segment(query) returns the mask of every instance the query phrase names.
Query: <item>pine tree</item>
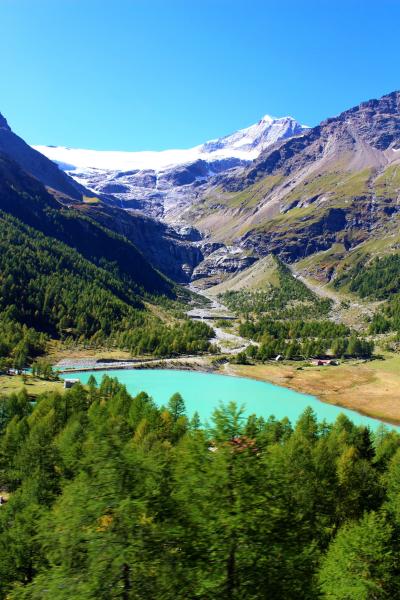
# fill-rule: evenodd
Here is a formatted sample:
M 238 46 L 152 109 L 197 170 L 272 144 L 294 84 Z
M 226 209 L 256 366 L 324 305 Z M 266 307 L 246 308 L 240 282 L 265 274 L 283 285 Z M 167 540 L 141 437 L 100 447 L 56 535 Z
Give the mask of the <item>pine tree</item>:
M 174 422 L 176 422 L 180 417 L 185 416 L 186 410 L 184 401 L 180 393 L 175 393 L 168 401 L 167 407 L 172 416 Z
M 382 517 L 375 513 L 366 514 L 359 523 L 345 525 L 340 531 L 330 547 L 327 555 L 323 561 L 319 574 L 320 585 L 325 598 L 332 600 L 377 600 L 396 597 L 400 590 L 395 568 L 396 561 L 391 549 L 392 533 L 392 528 Z

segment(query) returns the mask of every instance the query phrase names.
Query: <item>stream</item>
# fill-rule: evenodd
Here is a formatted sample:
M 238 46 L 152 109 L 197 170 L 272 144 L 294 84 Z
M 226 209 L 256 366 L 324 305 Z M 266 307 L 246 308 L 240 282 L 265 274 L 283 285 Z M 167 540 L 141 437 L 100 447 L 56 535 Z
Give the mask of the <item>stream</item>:
M 225 320 L 228 322 L 236 318 L 236 315 L 214 297 L 207 294 L 206 290 L 199 289 L 191 284 L 189 287 L 191 291 L 205 298 L 209 301 L 209 305 L 205 308 L 193 308 L 187 312 L 188 318 L 204 321 L 214 330 L 215 336 L 212 340 L 218 347 L 223 354 L 236 354 L 245 350 L 252 342 L 248 339 L 244 338 L 237 334 L 231 333 L 216 325 L 214 322 L 220 319 Z

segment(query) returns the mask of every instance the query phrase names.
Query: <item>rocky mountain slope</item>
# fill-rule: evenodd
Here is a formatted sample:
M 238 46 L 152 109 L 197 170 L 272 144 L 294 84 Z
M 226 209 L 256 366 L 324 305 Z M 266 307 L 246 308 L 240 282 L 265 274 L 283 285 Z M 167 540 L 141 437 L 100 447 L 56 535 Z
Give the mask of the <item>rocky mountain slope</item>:
M 99 223 L 107 229 L 125 237 L 142 252 L 139 263 L 146 259 L 157 269 L 179 283 L 189 282 L 193 271 L 203 259 L 205 255 L 213 250 L 208 245 L 202 246 L 200 233 L 189 227 L 174 228 L 137 212 L 129 212 L 116 207 L 118 200 L 112 196 L 100 194 L 96 196 L 65 173 L 52 161 L 31 147 L 11 130 L 5 118 L 0 114 L 0 155 L 4 164 L 0 174 L 0 209 L 7 209 L 34 226 L 43 227 L 50 224 L 41 213 L 34 213 L 37 208 L 36 197 L 46 198 L 46 205 L 65 212 L 73 211 L 76 219 L 77 215 L 91 219 L 93 223 Z M 22 178 L 30 190 L 21 189 L 21 197 L 25 196 L 28 200 L 24 203 L 19 202 L 21 198 L 12 205 L 9 201 L 9 196 L 4 187 L 6 183 L 20 190 Z M 53 232 L 51 224 L 44 233 L 57 236 L 56 228 Z M 81 245 L 86 238 L 91 239 L 87 231 L 80 241 Z M 8 158 L 10 168 L 4 169 Z M 48 190 L 45 195 L 42 185 Z M 18 176 L 17 164 L 21 170 Z M 31 175 L 33 180 L 26 176 Z M 103 251 L 107 254 L 107 248 Z
M 20 165 L 22 169 L 40 181 L 46 186 L 57 192 L 76 200 L 81 200 L 85 190 L 81 185 L 67 175 L 41 153 L 32 148 L 21 138 L 14 133 L 9 126 L 4 116 L 0 112 L 0 152 L 7 156 Z
M 179 218 L 182 211 L 197 203 L 199 189 L 211 178 L 217 174 L 226 173 L 237 167 L 248 165 L 265 149 L 278 141 L 301 133 L 308 129 L 289 117 L 277 118 L 266 116 L 256 124 L 227 136 L 210 141 L 189 150 L 169 150 L 161 152 L 108 152 L 37 146 L 37 150 L 53 161 L 79 184 L 89 188 L 105 202 L 90 203 L 90 207 L 80 206 L 81 210 L 89 210 L 93 217 L 132 240 L 154 266 L 177 282 L 186 283 L 192 280 L 208 279 L 216 281 L 251 265 L 255 259 L 236 245 L 215 241 L 211 242 L 188 222 Z
M 212 239 L 235 244 L 257 258 L 274 252 L 287 262 L 293 262 L 340 245 L 345 252 L 361 244 L 398 235 L 400 204 L 400 92 L 394 92 L 380 99 L 366 102 L 322 123 L 298 136 L 275 144 L 266 150 L 247 168 L 234 170 L 224 176 L 216 177 L 199 192 L 198 201 L 190 206 L 181 218 L 189 220 Z
M 97 152 L 45 147 L 44 152 L 65 170 L 64 174 L 53 165 L 70 182 L 67 173 L 72 174 L 79 185 L 83 183 L 95 189 L 101 200 L 77 204 L 76 208 L 106 227 L 128 238 L 156 268 L 179 282 L 197 281 L 196 285 L 217 283 L 254 264 L 260 258 L 272 253 L 288 263 L 295 262 L 315 279 L 330 280 L 362 255 L 397 252 L 400 247 L 400 92 L 394 92 L 376 100 L 367 101 L 310 129 L 302 127 L 289 118 L 275 120 L 266 117 L 254 126 L 190 150 L 136 153 Z

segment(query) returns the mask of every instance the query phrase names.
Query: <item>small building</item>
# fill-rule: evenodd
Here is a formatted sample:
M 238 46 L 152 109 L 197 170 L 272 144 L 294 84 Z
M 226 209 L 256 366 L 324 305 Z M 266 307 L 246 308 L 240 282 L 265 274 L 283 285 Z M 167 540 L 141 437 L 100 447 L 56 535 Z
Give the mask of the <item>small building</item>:
M 18 369 L 12 368 L 10 368 L 7 370 L 7 374 L 10 375 L 18 375 L 22 372 Z
M 65 379 L 64 382 L 64 389 L 68 389 L 73 387 L 76 384 L 80 383 L 80 380 L 78 379 Z
M 317 359 L 312 361 L 312 364 L 316 366 L 335 366 L 339 363 L 336 360 L 332 359 Z

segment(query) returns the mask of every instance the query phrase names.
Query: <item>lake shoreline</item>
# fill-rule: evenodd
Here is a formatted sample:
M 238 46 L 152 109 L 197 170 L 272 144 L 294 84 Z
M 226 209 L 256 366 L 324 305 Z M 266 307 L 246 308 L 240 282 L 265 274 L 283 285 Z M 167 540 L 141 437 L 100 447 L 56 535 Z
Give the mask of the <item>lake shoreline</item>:
M 395 416 L 388 411 L 382 412 L 382 408 L 365 408 L 358 402 L 352 400 L 352 397 L 348 398 L 344 398 L 341 392 L 340 397 L 335 397 L 337 391 L 334 387 L 329 385 L 330 381 L 323 381 L 326 385 L 323 391 L 315 389 L 310 382 L 300 376 L 293 381 L 294 378 L 282 376 L 283 371 L 288 365 L 280 365 L 276 368 L 280 371 L 277 375 L 270 372 L 276 366 L 267 364 L 266 367 L 268 371 L 265 375 L 250 370 L 259 367 L 264 367 L 265 365 L 236 365 L 229 364 L 226 371 L 220 373 L 223 374 L 247 378 L 270 383 L 305 394 L 311 394 L 320 401 L 337 407 L 351 410 L 361 415 L 379 420 L 384 424 L 398 426 L 400 426 L 400 414 Z M 309 369 L 304 369 L 303 373 L 314 375 L 315 373 L 319 373 L 319 370 L 311 368 Z M 355 370 L 360 369 L 360 364 L 349 367 Z M 338 368 L 336 367 L 323 367 L 324 370 Z M 395 412 L 400 413 L 400 408 Z M 354 388 L 350 391 L 354 394 Z M 349 385 L 349 393 L 351 386 Z
M 88 366 L 82 366 L 75 362 L 76 366 L 68 368 L 60 368 L 56 365 L 52 367 L 60 374 L 72 374 L 77 372 L 127 370 L 161 369 L 186 370 L 201 371 L 211 373 L 215 372 L 216 368 L 202 357 L 192 357 L 188 357 L 169 359 L 152 359 L 140 361 L 135 361 L 129 364 L 122 364 L 122 362 L 96 364 Z
M 278 420 L 287 417 L 294 424 L 307 407 L 312 407 L 319 420 L 334 423 L 338 415 L 343 412 L 355 424 L 370 427 L 375 431 L 382 421 L 343 407 L 339 407 L 321 400 L 313 394 L 304 393 L 272 382 L 261 381 L 243 374 L 189 369 L 183 369 L 181 365 L 175 365 L 176 368 L 150 369 L 113 370 L 77 372 L 75 376 L 86 386 L 90 377 L 94 376 L 99 384 L 103 375 L 115 378 L 126 387 L 129 394 L 133 397 L 144 391 L 160 406 L 164 406 L 175 393 L 179 392 L 183 397 L 189 417 L 197 411 L 202 421 L 207 422 L 221 402 L 227 404 L 234 401 L 238 407 L 243 406 L 244 414 L 248 416 L 254 414 L 267 419 L 273 415 Z M 68 374 L 62 376 L 68 379 Z
M 213 365 L 209 357 L 190 357 L 159 360 L 137 361 L 128 366 L 115 366 L 119 363 L 105 365 L 104 363 L 96 368 L 79 368 L 63 370 L 62 373 L 72 375 L 77 372 L 92 371 L 131 370 L 155 369 L 183 371 L 193 371 L 218 375 L 244 378 L 274 384 L 304 394 L 310 394 L 322 402 L 340 408 L 352 410 L 363 416 L 380 420 L 383 424 L 400 426 L 400 408 L 395 413 L 392 406 L 385 408 L 385 403 L 381 406 L 375 402 L 372 406 L 368 406 L 354 398 L 354 394 L 357 389 L 354 385 L 353 379 L 369 367 L 361 364 L 342 365 L 338 367 L 308 368 L 300 370 L 292 365 L 267 363 L 263 365 L 237 365 L 229 363 L 222 365 Z M 349 384 L 337 390 L 337 382 L 331 380 L 337 375 Z M 369 385 L 376 395 L 376 388 L 379 387 L 379 382 L 372 381 Z M 365 387 L 365 381 L 361 381 L 359 387 L 359 396 Z M 353 377 L 348 376 L 349 372 Z

